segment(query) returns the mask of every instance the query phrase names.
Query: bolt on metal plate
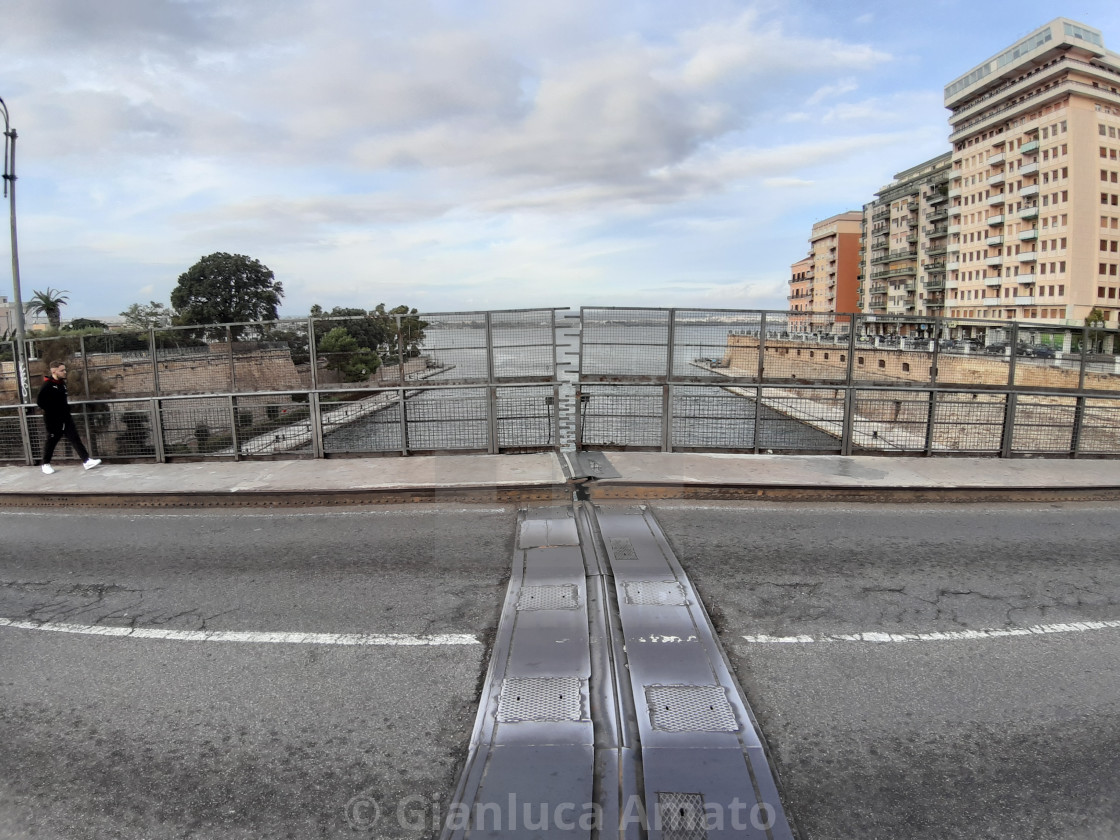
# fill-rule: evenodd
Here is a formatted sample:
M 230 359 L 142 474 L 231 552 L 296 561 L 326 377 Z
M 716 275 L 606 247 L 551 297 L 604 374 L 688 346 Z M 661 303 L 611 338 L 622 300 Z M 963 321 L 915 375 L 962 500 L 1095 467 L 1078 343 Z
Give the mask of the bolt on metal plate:
M 718 685 L 646 685 L 645 692 L 651 723 L 654 729 L 665 731 L 738 731 L 739 725 L 723 687 Z
M 689 604 L 685 591 L 678 581 L 632 581 L 623 583 L 626 603 L 636 605 L 661 606 L 677 606 Z
M 577 677 L 559 677 L 555 678 L 508 678 L 503 683 L 498 705 L 497 720 L 505 722 L 551 721 L 555 722 L 587 720 L 583 707 L 582 681 Z
M 706 840 L 707 836 L 703 795 L 699 794 L 670 792 L 657 792 L 657 814 L 663 840 Z
M 525 586 L 521 589 L 516 607 L 518 611 L 528 610 L 577 609 L 580 605 L 578 586 L 571 584 L 562 585 L 545 585 Z

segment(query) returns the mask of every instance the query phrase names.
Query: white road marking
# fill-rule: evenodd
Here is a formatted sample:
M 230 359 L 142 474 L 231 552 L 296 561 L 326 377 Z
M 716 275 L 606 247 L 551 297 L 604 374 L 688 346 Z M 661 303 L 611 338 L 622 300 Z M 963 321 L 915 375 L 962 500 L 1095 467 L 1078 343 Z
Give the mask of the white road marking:
M 846 642 L 890 643 L 932 641 L 968 641 L 1010 637 L 1018 637 L 1082 632 L 1109 629 L 1120 629 L 1120 620 L 1108 620 L 1031 626 L 1020 628 L 922 633 L 897 633 L 865 632 L 852 634 L 775 636 L 767 635 L 746 635 L 742 637 L 746 642 L 757 644 L 800 644 Z
M 121 638 L 205 642 L 232 642 L 264 644 L 305 644 L 351 646 L 460 646 L 481 644 L 475 636 L 466 634 L 437 634 L 421 635 L 399 634 L 333 634 L 323 633 L 172 630 L 156 628 L 136 628 L 29 621 L 0 618 L 0 627 Z

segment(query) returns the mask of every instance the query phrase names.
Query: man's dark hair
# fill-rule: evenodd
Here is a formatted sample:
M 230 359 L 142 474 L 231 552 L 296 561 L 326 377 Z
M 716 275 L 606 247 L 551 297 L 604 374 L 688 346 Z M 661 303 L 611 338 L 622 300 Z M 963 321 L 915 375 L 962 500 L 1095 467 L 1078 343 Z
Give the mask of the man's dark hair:
M 49 362 L 48 368 L 52 370 L 66 365 L 66 362 L 61 360 L 57 360 Z

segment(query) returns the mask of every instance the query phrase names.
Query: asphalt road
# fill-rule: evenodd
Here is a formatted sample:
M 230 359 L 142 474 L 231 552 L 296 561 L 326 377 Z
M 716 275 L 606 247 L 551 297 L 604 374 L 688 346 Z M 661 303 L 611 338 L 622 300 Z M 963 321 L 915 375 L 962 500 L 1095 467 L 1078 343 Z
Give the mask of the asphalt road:
M 0 512 L 0 619 L 163 630 L 472 636 L 478 644 L 386 646 L 107 637 L 0 626 L 0 838 L 242 838 L 427 837 L 452 788 L 473 724 L 477 696 L 508 575 L 515 522 L 513 508 L 455 508 L 446 505 L 321 512 Z M 1062 629 L 1069 622 L 1120 620 L 1120 564 L 1116 560 L 1118 505 L 904 506 L 693 504 L 665 502 L 653 507 L 680 559 L 706 602 L 773 752 L 791 816 L 803 838 L 1117 838 L 1120 828 L 1120 629 Z M 831 641 L 837 634 L 926 634 L 912 641 Z M 1018 637 L 996 633 L 1042 624 L 1062 631 Z M 930 636 L 967 631 L 968 639 Z
M 0 838 L 224 838 L 426 837 L 452 787 L 472 729 L 479 685 L 508 577 L 515 511 L 412 507 L 368 512 L 120 514 L 57 511 L 41 514 L 0 512 L 0 618 L 189 631 L 208 630 L 322 633 L 474 634 L 481 643 L 467 646 L 352 646 L 127 639 L 0 627 Z
M 1120 628 L 1078 631 L 1054 625 L 1120 619 L 1120 571 L 1117 542 L 1120 508 L 1114 505 L 918 506 L 766 506 L 665 504 L 655 508 L 675 550 L 704 598 L 771 748 L 787 797 L 787 807 L 805 840 L 900 838 L 1064 838 L 1112 840 L 1120 836 Z M 869 633 L 926 635 L 925 641 L 829 641 L 828 637 Z M 1022 636 L 998 633 L 1032 626 L 1060 631 Z

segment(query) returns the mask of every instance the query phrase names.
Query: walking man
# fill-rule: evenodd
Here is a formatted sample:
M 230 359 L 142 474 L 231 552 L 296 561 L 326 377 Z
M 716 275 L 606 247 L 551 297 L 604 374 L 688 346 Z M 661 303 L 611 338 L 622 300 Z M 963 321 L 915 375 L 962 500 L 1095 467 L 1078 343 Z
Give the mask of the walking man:
M 37 396 L 36 402 L 43 412 L 45 426 L 47 434 L 42 461 L 42 471 L 48 475 L 56 472 L 50 462 L 56 446 L 62 437 L 66 437 L 84 463 L 84 468 L 88 470 L 100 465 L 101 461 L 90 457 L 79 436 L 72 417 L 68 401 L 66 384 L 67 368 L 63 361 L 52 361 L 49 366 L 50 375 L 45 377 Z

